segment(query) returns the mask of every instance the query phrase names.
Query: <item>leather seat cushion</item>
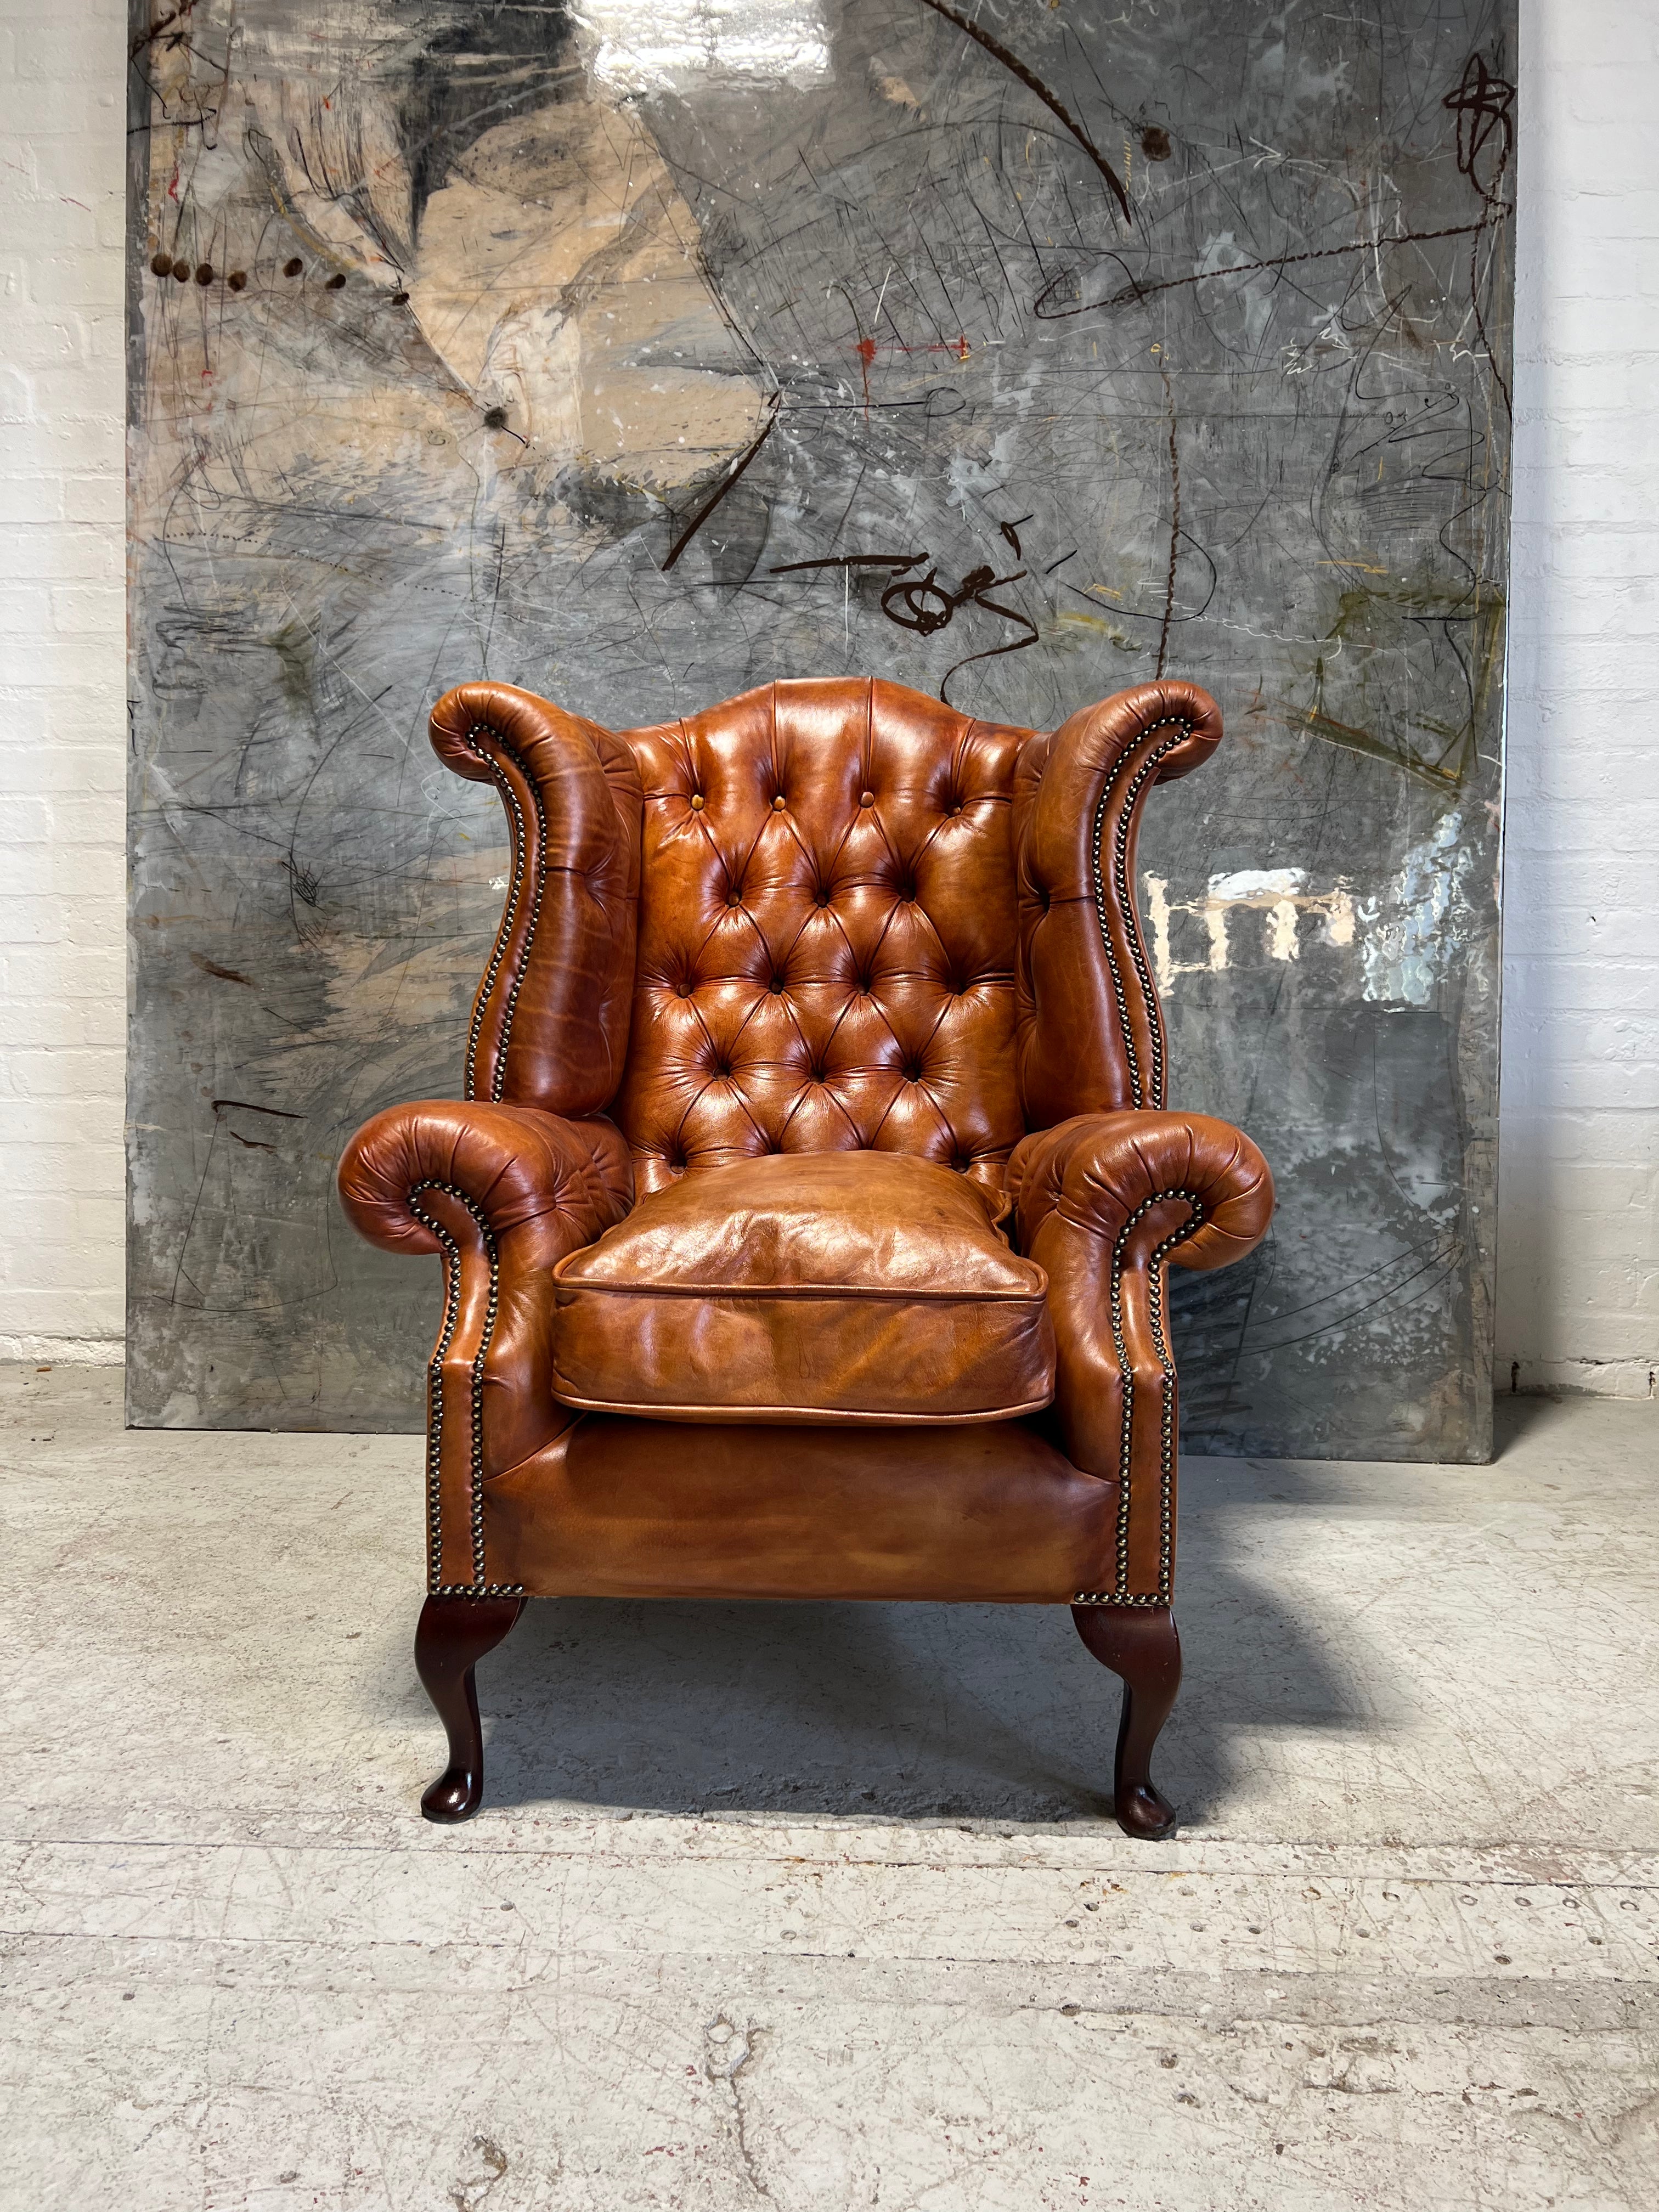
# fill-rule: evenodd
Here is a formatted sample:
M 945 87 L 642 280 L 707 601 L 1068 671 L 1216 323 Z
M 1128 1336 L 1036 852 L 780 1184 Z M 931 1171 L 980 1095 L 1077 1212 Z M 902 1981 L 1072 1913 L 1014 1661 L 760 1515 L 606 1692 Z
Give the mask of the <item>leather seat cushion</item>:
M 1053 1396 L 1055 1352 L 1044 1270 L 1012 1251 L 995 1224 L 1001 1200 L 959 1172 L 905 1154 L 848 1152 L 773 1155 L 690 1173 L 642 1199 L 626 1219 L 555 1269 L 554 1371 L 556 1395 L 572 1406 L 682 1420 L 939 1423 L 1005 1419 L 1042 1407 Z

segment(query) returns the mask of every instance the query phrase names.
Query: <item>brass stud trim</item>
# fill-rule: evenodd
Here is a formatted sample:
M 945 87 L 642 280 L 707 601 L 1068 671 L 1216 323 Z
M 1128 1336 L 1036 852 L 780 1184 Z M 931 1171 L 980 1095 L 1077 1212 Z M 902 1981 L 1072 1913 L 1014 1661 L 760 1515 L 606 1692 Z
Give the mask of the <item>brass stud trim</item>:
M 1120 1493 L 1115 1537 L 1115 1587 L 1109 1591 L 1079 1592 L 1071 1602 L 1087 1605 L 1121 1605 L 1167 1607 L 1172 1601 L 1175 1462 L 1176 1459 L 1176 1370 L 1164 1330 L 1163 1304 L 1166 1261 L 1171 1251 L 1195 1234 L 1206 1218 L 1199 1195 L 1182 1188 L 1152 1193 L 1125 1220 L 1114 1245 L 1110 1288 L 1110 1327 L 1121 1381 L 1122 1412 L 1120 1444 Z M 1130 1480 L 1134 1416 L 1133 1374 L 1123 1332 L 1122 1288 L 1125 1249 L 1135 1225 L 1154 1206 L 1179 1199 L 1191 1208 L 1187 1222 L 1163 1240 L 1149 1256 L 1149 1309 L 1154 1350 L 1164 1377 L 1160 1438 L 1159 1568 L 1158 1592 L 1134 1594 L 1129 1590 Z
M 521 1586 L 493 1584 L 487 1581 L 483 1516 L 483 1402 L 484 1370 L 498 1313 L 500 1285 L 499 1251 L 494 1233 L 478 1203 L 458 1186 L 438 1178 L 426 1178 L 410 1186 L 407 1199 L 410 1212 L 432 1233 L 440 1244 L 445 1278 L 445 1313 L 428 1371 L 428 1430 L 427 1482 L 428 1591 L 433 1595 L 480 1597 L 523 1595 Z M 471 1368 L 470 1547 L 474 1580 L 469 1584 L 442 1584 L 442 1539 L 441 1452 L 444 1412 L 442 1366 L 453 1340 L 459 1316 L 461 1254 L 458 1241 L 446 1227 L 416 1201 L 429 1188 L 441 1191 L 465 1207 L 480 1230 L 489 1268 L 485 1319 Z
M 1128 848 L 1135 811 L 1142 787 L 1163 759 L 1191 734 L 1193 724 L 1177 720 L 1174 734 L 1151 749 L 1136 764 L 1133 747 L 1121 755 L 1097 803 L 1092 833 L 1092 872 L 1097 919 L 1107 957 L 1128 1068 L 1133 1108 L 1161 1109 L 1164 1103 L 1165 1078 L 1163 1028 L 1155 987 L 1139 932 L 1135 903 L 1128 880 Z M 1151 1046 L 1150 1081 L 1143 1085 L 1123 978 L 1109 930 L 1102 857 L 1106 815 L 1120 781 L 1133 768 L 1115 821 L 1111 881 L 1130 957 L 1142 996 Z
M 525 941 L 502 1006 L 490 1091 L 491 1103 L 499 1103 L 503 1095 L 509 1043 L 517 1001 L 537 934 L 545 872 L 546 823 L 539 788 L 516 750 L 499 733 L 476 724 L 466 734 L 467 747 L 484 763 L 509 811 L 514 861 L 508 895 L 490 957 L 474 1005 L 465 1060 L 465 1085 L 468 1099 L 477 1097 L 477 1060 L 487 1010 L 505 962 L 522 890 L 526 862 L 526 816 L 511 780 L 495 754 L 477 741 L 488 735 L 520 771 L 529 795 L 535 821 L 534 881 Z

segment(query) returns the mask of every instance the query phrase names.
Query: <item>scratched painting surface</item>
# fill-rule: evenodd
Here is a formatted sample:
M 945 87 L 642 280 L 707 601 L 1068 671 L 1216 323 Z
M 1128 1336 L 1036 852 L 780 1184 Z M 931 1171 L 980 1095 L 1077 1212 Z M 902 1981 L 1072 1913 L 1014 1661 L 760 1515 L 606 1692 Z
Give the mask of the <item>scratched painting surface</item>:
M 437 766 L 423 722 L 446 686 L 487 672 L 619 726 L 692 710 L 777 675 L 878 672 L 987 716 L 1038 725 L 1164 669 L 1217 694 L 1230 735 L 1208 769 L 1153 798 L 1142 848 L 1144 905 L 1173 1037 L 1174 1101 L 1232 1117 L 1257 1136 L 1279 1176 L 1277 1227 L 1251 1264 L 1176 1284 L 1187 1437 L 1220 1450 L 1455 1458 L 1487 1450 L 1497 1019 L 1496 900 L 1509 452 L 1512 0 L 1392 0 L 1261 9 L 1224 0 L 144 0 L 133 18 L 131 1415 L 143 1423 L 413 1428 L 436 1276 L 359 1243 L 335 1209 L 331 1172 L 351 1128 L 392 1101 L 458 1093 L 465 1010 L 499 912 L 507 848 L 495 797 Z

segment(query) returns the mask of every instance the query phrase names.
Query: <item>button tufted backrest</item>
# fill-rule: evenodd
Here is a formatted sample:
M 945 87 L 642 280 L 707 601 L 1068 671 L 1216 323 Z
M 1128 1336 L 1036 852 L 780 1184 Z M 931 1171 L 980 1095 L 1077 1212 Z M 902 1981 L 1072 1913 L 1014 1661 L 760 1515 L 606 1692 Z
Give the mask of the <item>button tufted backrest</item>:
M 920 694 L 880 681 L 780 682 L 672 725 L 628 732 L 643 792 L 637 956 L 626 1069 L 612 1112 L 635 1153 L 638 1188 L 656 1189 L 683 1170 L 779 1152 L 900 1151 L 951 1165 L 998 1188 L 1008 1152 L 1024 1130 L 1015 1064 L 1017 896 L 1013 795 L 1016 766 L 1030 732 L 975 722 Z
M 1135 909 L 1136 830 L 1149 791 L 1202 763 L 1222 737 L 1217 704 L 1195 684 L 1165 678 L 1078 711 L 1051 734 L 977 722 L 896 684 L 846 678 L 775 684 L 671 726 L 617 733 L 515 688 L 489 681 L 456 687 L 433 709 L 432 744 L 458 775 L 496 784 L 507 810 L 513 860 L 501 925 L 475 1000 L 465 1058 L 466 1095 L 580 1117 L 608 1111 L 630 1143 L 641 1188 L 654 1189 L 684 1169 L 779 1152 L 896 1150 L 950 1164 L 994 1188 L 1018 1137 L 1080 1114 L 1164 1105 L 1168 1057 L 1152 965 Z

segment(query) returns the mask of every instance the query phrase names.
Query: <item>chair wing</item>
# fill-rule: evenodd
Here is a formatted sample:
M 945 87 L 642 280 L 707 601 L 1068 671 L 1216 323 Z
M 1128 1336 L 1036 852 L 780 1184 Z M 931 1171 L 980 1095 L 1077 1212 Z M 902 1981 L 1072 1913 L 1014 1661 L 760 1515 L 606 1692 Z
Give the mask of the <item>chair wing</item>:
M 1073 715 L 1055 732 L 1036 735 L 1021 759 L 1016 806 L 1020 916 L 1018 976 L 1018 1053 L 1020 1090 L 1027 1129 L 1048 1128 L 1077 1114 L 1163 1108 L 1167 1089 L 1167 1048 L 1156 984 L 1140 926 L 1135 893 L 1136 852 L 1140 813 L 1153 785 L 1183 775 L 1206 760 L 1222 738 L 1221 719 L 1213 698 L 1194 684 L 1168 679 L 1133 688 Z
M 502 917 L 471 1012 L 465 1052 L 465 1096 L 579 1117 L 604 1109 L 617 1091 L 626 1060 L 637 924 L 641 799 L 634 755 L 625 741 L 601 726 L 507 684 L 478 682 L 454 688 L 440 701 L 430 719 L 431 741 L 441 759 L 458 775 L 495 785 L 506 810 L 511 840 L 511 872 Z

